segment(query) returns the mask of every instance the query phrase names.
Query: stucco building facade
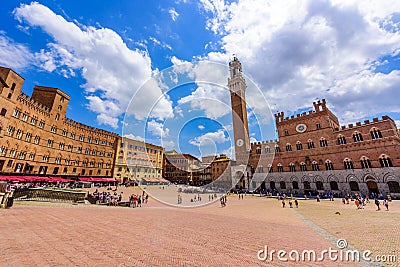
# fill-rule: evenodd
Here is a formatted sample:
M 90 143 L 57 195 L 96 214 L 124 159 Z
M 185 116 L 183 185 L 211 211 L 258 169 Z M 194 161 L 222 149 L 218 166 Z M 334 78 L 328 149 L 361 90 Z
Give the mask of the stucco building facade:
M 114 176 L 119 182 L 124 182 L 133 181 L 140 183 L 144 180 L 153 181 L 150 179 L 162 179 L 163 172 L 164 148 L 159 146 L 136 140 L 125 137 L 118 137 L 117 154 L 115 165 Z

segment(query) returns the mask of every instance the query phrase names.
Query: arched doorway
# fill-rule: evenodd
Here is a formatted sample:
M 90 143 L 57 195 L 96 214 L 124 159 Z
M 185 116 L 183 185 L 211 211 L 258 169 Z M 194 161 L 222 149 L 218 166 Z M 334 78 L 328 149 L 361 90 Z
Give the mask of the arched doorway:
M 331 190 L 339 190 L 338 183 L 335 181 L 330 181 L 330 186 Z
M 238 189 L 242 190 L 246 188 L 246 180 L 244 175 L 243 172 L 239 171 L 237 171 L 235 175 L 235 181 L 237 181 L 236 184 L 235 188 Z
M 378 186 L 376 182 L 373 180 L 369 180 L 367 181 L 367 185 L 369 192 L 370 193 L 379 194 Z
M 360 191 L 359 188 L 359 186 L 357 182 L 355 181 L 351 181 L 349 182 L 350 190 L 353 191 Z
M 265 191 L 266 189 L 265 181 L 263 181 L 260 186 L 261 191 Z
M 274 181 L 270 181 L 270 188 L 271 190 L 275 190 L 276 189 L 275 182 Z

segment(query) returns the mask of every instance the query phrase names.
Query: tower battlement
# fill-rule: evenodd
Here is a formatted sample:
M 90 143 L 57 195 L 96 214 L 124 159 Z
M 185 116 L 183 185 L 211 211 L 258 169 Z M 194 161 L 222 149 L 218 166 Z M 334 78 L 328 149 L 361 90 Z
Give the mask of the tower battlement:
M 301 121 L 303 122 L 308 119 L 312 119 L 323 116 L 328 116 L 331 121 L 337 126 L 339 125 L 339 122 L 337 117 L 327 108 L 325 99 L 322 99 L 317 101 L 313 103 L 314 110 L 310 110 L 307 112 L 303 112 L 289 117 L 285 117 L 284 112 L 279 112 L 274 115 L 275 117 L 277 127 L 278 126 L 282 126 L 294 123 L 298 123 Z

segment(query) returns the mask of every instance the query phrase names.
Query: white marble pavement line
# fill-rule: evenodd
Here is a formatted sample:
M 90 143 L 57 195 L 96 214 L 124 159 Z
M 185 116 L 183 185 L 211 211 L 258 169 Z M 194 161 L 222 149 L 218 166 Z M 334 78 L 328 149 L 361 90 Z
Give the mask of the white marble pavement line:
M 337 246 L 337 243 L 340 238 L 336 237 L 320 227 L 304 217 L 294 209 L 291 209 L 295 214 L 298 217 L 308 225 L 315 231 L 330 242 L 333 246 L 333 248 L 337 249 L 339 250 Z M 372 262 L 364 260 L 360 254 L 360 261 L 358 262 L 361 266 L 366 267 L 387 267 L 387 265 L 383 263 Z M 351 250 L 357 250 L 361 252 L 361 251 L 354 247 L 349 244 L 347 244 L 346 249 Z

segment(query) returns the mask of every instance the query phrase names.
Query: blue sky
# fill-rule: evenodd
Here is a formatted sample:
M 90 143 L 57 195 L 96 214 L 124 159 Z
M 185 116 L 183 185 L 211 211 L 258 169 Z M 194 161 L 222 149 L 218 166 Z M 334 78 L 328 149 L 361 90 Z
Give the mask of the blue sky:
M 172 148 L 199 156 L 212 153 L 229 153 L 231 144 L 231 115 L 229 111 L 229 95 L 226 90 L 227 78 L 226 66 L 234 53 L 241 59 L 249 88 L 247 95 L 251 135 L 255 141 L 275 138 L 271 112 L 284 111 L 288 115 L 311 108 L 313 100 L 325 98 L 329 106 L 338 116 L 342 124 L 352 123 L 387 113 L 400 125 L 400 105 L 397 97 L 400 86 L 399 56 L 400 48 L 400 2 L 395 0 L 355 1 L 343 0 L 327 1 L 294 1 L 240 0 L 231 2 L 218 0 L 136 1 L 123 0 L 110 2 L 84 0 L 77 5 L 72 1 L 3 1 L 0 7 L 0 65 L 13 68 L 25 78 L 24 93 L 31 94 L 34 85 L 56 86 L 71 96 L 67 117 L 83 123 Z

